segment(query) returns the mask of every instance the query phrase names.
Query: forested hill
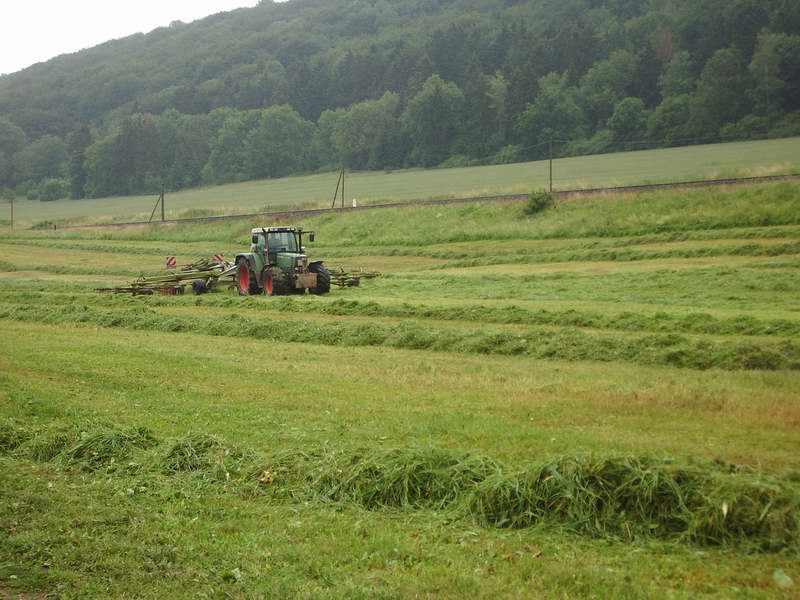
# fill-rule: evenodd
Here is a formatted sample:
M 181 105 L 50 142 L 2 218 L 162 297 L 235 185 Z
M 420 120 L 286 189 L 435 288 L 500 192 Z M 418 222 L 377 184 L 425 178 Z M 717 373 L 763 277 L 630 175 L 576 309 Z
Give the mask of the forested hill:
M 633 140 L 649 140 L 661 144 L 692 138 L 800 135 L 800 3 L 796 0 L 315 0 L 291 0 L 215 15 L 190 24 L 177 23 L 53 60 L 0 78 L 0 187 L 43 200 L 62 196 L 119 195 L 211 183 L 278 176 L 340 166 L 367 169 L 515 161 L 536 156 L 554 138 L 561 153 L 603 151 Z

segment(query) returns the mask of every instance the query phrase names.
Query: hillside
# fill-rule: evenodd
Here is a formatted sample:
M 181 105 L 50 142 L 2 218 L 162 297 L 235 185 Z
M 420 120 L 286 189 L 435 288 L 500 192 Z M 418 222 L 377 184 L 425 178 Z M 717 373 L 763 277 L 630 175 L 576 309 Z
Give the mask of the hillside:
M 800 137 L 775 140 L 766 140 L 640 151 L 556 159 L 553 163 L 554 190 L 565 190 L 711 179 L 789 174 L 800 174 Z M 511 164 L 444 169 L 416 169 L 349 173 L 346 177 L 347 206 L 355 197 L 359 206 L 387 202 L 401 202 L 438 198 L 527 193 L 535 189 L 546 189 L 549 185 L 549 161 L 537 161 Z M 316 174 L 193 188 L 166 195 L 166 218 L 225 215 L 293 209 L 330 207 L 337 180 L 337 173 Z M 123 198 L 104 198 L 57 202 L 17 201 L 14 208 L 16 228 L 40 227 L 43 222 L 60 226 L 112 222 L 126 222 L 150 219 L 156 199 L 156 195 L 140 195 Z M 0 227 L 9 225 L 7 207 L 0 205 Z
M 174 190 L 205 184 L 275 177 L 338 167 L 365 170 L 418 166 L 505 163 L 540 158 L 552 141 L 559 156 L 709 140 L 784 136 L 800 133 L 800 10 L 796 1 L 715 0 L 699 3 L 686 0 L 447 0 L 437 1 L 291 0 L 285 3 L 261 2 L 257 7 L 218 14 L 190 24 L 177 23 L 46 62 L 0 79 L 0 187 L 10 194 L 46 199 L 150 193 L 163 185 Z

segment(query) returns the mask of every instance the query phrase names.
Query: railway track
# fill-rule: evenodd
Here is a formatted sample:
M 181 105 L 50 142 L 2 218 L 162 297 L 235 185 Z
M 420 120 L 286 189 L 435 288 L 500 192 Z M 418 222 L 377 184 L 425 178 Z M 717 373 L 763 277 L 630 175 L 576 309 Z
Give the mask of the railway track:
M 334 212 L 341 213 L 408 206 L 428 206 L 461 204 L 485 202 L 515 202 L 527 200 L 528 194 L 498 195 L 430 200 L 416 200 L 364 205 L 355 207 L 304 209 L 270 212 L 260 212 L 229 215 L 177 219 L 150 222 L 142 221 L 59 227 L 64 230 L 107 228 L 115 228 L 161 224 L 184 224 L 262 218 L 271 219 L 297 219 Z M 755 184 L 782 181 L 800 181 L 800 174 L 785 175 L 691 181 L 687 182 L 650 184 L 555 191 L 553 193 L 558 199 L 563 199 L 610 194 L 631 193 L 663 189 L 676 189 Z

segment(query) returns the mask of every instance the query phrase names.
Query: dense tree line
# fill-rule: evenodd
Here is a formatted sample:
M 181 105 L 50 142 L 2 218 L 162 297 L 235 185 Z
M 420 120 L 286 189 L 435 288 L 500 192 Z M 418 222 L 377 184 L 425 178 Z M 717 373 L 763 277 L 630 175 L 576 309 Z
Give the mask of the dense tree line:
M 643 147 L 635 140 L 666 144 L 706 139 L 739 139 L 800 134 L 800 4 L 795 0 L 320 0 L 293 0 L 285 3 L 261 2 L 257 7 L 219 14 L 189 25 L 179 24 L 108 43 L 0 78 L 0 187 L 43 199 L 128 194 L 285 175 L 330 168 L 373 169 L 515 161 L 545 156 L 553 142 L 561 155 Z

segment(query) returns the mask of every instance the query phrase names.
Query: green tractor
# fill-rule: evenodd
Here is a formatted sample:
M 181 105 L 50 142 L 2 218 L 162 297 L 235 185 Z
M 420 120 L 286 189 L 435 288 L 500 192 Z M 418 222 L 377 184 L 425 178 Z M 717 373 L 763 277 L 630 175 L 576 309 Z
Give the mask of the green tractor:
M 242 295 L 246 295 L 262 293 L 269 296 L 292 294 L 304 294 L 307 289 L 314 294 L 326 294 L 330 291 L 331 279 L 330 274 L 321 261 L 309 262 L 303 246 L 303 235 L 307 233 L 310 242 L 314 241 L 314 232 L 304 232 L 302 228 L 286 227 L 252 228 L 252 243 L 249 253 L 238 254 L 236 258 L 238 291 Z

